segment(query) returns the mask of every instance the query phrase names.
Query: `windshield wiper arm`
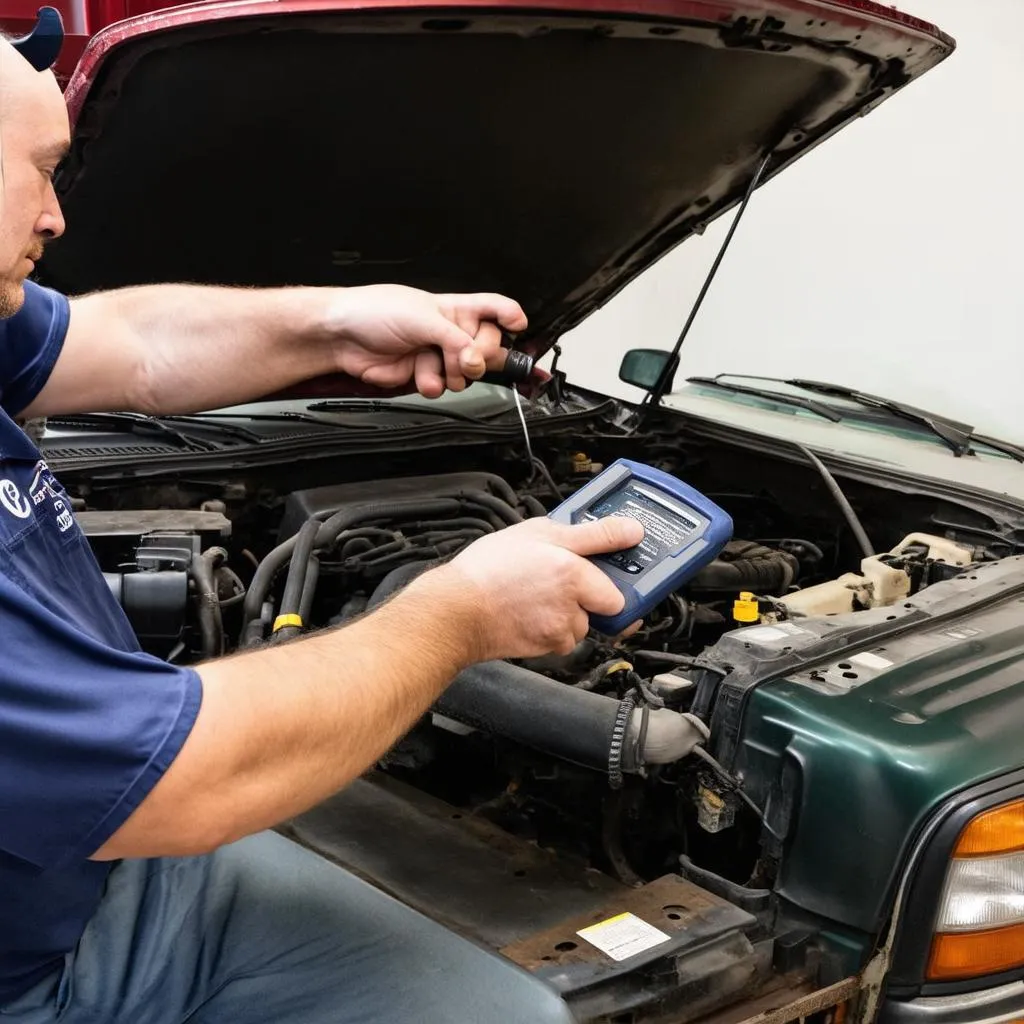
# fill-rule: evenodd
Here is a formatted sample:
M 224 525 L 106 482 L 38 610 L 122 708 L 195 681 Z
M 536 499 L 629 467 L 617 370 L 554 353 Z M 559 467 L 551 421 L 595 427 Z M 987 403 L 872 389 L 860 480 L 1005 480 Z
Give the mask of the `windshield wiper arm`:
M 265 439 L 258 433 L 242 426 L 220 422 L 221 418 L 227 418 L 214 413 L 207 414 L 179 414 L 163 415 L 153 418 L 156 422 L 165 423 L 181 423 L 195 426 L 228 436 L 232 436 L 250 443 L 260 443 Z
M 927 427 L 947 444 L 957 457 L 972 453 L 971 443 L 975 438 L 972 426 L 904 403 L 860 391 L 854 388 L 798 378 L 783 381 L 788 385 L 823 395 L 843 398 L 866 407 L 887 411 L 894 415 Z
M 696 376 L 687 378 L 687 382 L 715 388 L 734 393 L 748 395 L 807 410 L 834 423 L 842 422 L 842 416 L 834 410 L 813 400 L 779 393 L 766 389 L 761 389 L 743 385 L 727 383 L 718 378 Z
M 391 401 L 368 399 L 341 399 L 314 402 L 306 407 L 309 412 L 338 412 L 342 411 L 399 413 L 417 415 L 436 416 L 476 424 L 483 424 L 487 422 L 484 418 L 472 416 L 446 408 L 415 405 Z M 510 408 L 494 415 L 499 415 L 512 410 Z
M 109 427 L 122 429 L 137 433 L 153 433 L 171 440 L 185 448 L 194 451 L 218 451 L 218 446 L 211 442 L 180 431 L 158 418 L 127 412 L 102 412 L 100 413 L 75 413 L 47 417 L 47 422 L 65 426 Z

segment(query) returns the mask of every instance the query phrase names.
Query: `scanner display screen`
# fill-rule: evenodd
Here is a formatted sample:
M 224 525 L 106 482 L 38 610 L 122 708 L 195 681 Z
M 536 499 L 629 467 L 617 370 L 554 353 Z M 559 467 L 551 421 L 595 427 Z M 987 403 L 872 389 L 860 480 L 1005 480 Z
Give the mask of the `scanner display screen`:
M 603 497 L 581 515 L 580 520 L 594 520 L 615 515 L 626 516 L 636 519 L 644 526 L 645 539 L 636 547 L 610 555 L 602 555 L 596 560 L 606 562 L 631 575 L 637 576 L 666 557 L 677 553 L 706 523 L 703 517 L 691 512 L 684 512 L 683 506 L 640 483 L 630 482 L 620 489 Z

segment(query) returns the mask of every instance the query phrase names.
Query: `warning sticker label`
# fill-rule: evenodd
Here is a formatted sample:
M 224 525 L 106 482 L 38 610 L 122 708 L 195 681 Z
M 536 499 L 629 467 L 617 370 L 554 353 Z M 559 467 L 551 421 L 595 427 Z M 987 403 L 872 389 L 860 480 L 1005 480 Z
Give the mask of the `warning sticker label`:
M 597 948 L 616 961 L 622 961 L 670 940 L 670 936 L 631 913 L 626 912 L 578 931 L 577 935 Z

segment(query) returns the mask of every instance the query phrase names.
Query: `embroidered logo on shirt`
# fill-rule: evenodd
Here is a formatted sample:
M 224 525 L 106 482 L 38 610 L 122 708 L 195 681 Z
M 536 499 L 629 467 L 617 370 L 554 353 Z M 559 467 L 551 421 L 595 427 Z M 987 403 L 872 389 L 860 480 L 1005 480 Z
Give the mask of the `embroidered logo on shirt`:
M 48 497 L 52 500 L 53 507 L 59 531 L 64 533 L 74 525 L 74 518 L 61 493 L 57 482 L 45 461 L 39 460 L 36 465 L 34 476 L 29 488 L 33 504 L 38 505 Z
M 0 502 L 9 513 L 20 519 L 26 519 L 31 513 L 32 506 L 27 498 L 21 492 L 15 483 L 9 479 L 2 479 L 0 483 Z

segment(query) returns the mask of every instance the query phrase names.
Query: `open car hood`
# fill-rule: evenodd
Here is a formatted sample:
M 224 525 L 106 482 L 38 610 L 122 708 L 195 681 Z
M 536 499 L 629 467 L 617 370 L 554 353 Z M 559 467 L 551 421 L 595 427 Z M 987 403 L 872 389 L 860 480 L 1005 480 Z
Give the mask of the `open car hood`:
M 92 39 L 65 92 L 74 127 L 73 148 L 56 181 L 68 222 L 68 234 L 49 248 L 39 273 L 43 282 L 72 293 L 162 280 L 251 285 L 353 285 L 392 280 L 433 290 L 499 290 L 521 300 L 532 322 L 517 344 L 536 355 L 661 256 L 737 202 L 764 154 L 772 152 L 768 178 L 858 115 L 864 113 L 950 54 L 954 42 L 926 23 L 864 0 L 546 0 L 543 13 L 523 2 L 414 5 L 335 0 L 246 0 L 170 8 L 114 24 Z

